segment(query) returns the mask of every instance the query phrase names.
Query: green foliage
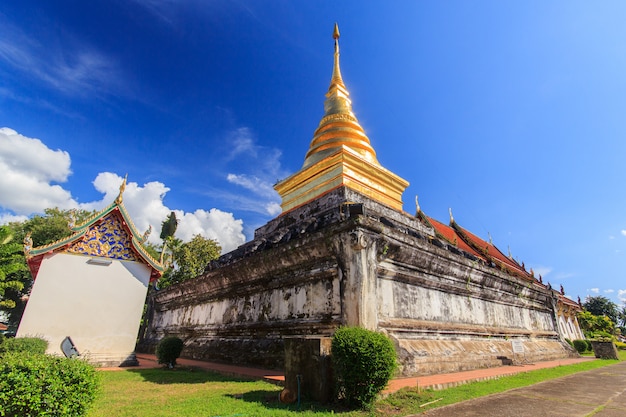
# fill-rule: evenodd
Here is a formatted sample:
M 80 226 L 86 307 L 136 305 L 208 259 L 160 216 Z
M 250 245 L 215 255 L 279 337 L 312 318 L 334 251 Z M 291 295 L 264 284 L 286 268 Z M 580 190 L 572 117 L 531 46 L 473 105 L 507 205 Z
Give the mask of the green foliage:
M 617 341 L 614 342 L 614 343 L 616 347 L 620 350 L 626 350 L 626 343 Z
M 596 332 L 604 332 L 608 333 L 612 335 L 615 330 L 615 324 L 609 317 L 605 316 L 597 316 L 588 311 L 583 311 L 578 314 L 578 320 L 581 327 L 586 336 L 591 333 Z
M 166 364 L 172 368 L 176 364 L 176 360 L 180 355 L 184 346 L 183 342 L 180 338 L 173 336 L 169 336 L 162 339 L 157 346 L 156 350 L 156 354 L 159 364 Z
M 166 240 L 169 238 L 173 237 L 177 228 L 178 222 L 176 217 L 175 212 L 172 211 L 166 220 L 163 221 L 161 227 L 162 225 L 160 236 L 161 240 Z
M 20 292 L 24 287 L 24 282 L 20 278 L 28 272 L 23 251 L 23 245 L 16 241 L 14 233 L 6 226 L 0 226 L 0 308 L 7 309 L 13 309 L 16 305 L 16 301 L 4 295 L 12 292 Z
M 577 352 L 581 354 L 584 353 L 589 350 L 588 348 L 588 344 L 586 340 L 578 339 L 577 340 L 573 340 L 573 345 Z
M 44 339 L 35 337 L 20 337 L 18 338 L 6 338 L 0 345 L 0 354 L 5 353 L 39 354 L 44 354 L 48 346 L 48 342 Z
M 332 340 L 332 360 L 338 395 L 346 400 L 350 405 L 366 408 L 372 405 L 377 396 L 385 387 L 392 376 L 397 366 L 395 350 L 392 341 L 383 334 L 356 327 L 341 327 L 335 333 Z
M 604 296 L 596 296 L 594 297 L 587 297 L 583 304 L 583 308 L 587 311 L 596 316 L 607 316 L 614 324 L 618 324 L 618 318 L 619 314 L 617 305 Z
M 215 240 L 206 238 L 200 235 L 196 235 L 188 242 L 183 243 L 177 239 L 170 240 L 170 249 L 172 254 L 173 266 L 165 272 L 159 283 L 159 288 L 165 288 L 171 285 L 185 281 L 196 277 L 203 273 L 205 268 L 211 260 L 217 259 L 221 252 L 221 248 Z
M 47 416 L 63 417 L 68 416 L 83 416 L 94 400 L 98 387 L 98 377 L 94 368 L 86 362 L 47 355 L 16 353 L 4 353 L 0 362 L 0 414 L 9 417 L 24 417 Z
M 597 331 L 593 332 L 588 332 L 586 335 L 588 339 L 589 344 L 590 340 L 597 341 L 614 341 L 615 337 L 610 333 L 605 331 Z

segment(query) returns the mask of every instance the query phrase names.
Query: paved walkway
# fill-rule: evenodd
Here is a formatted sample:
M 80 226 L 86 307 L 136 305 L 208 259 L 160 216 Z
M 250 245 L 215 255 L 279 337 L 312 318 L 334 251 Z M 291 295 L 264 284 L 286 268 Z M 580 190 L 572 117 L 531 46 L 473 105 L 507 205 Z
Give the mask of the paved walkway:
M 526 387 L 512 390 L 443 407 L 424 412 L 418 416 L 437 417 L 461 416 L 466 417 L 541 417 L 545 416 L 556 417 L 626 417 L 626 361 L 617 364 L 546 381 Z
M 507 375 L 534 370 L 572 364 L 596 359 L 592 358 L 575 358 L 541 362 L 520 366 L 506 366 L 469 371 L 436 375 L 393 379 L 384 393 L 391 393 L 405 387 L 413 387 L 443 389 L 469 382 L 492 379 Z M 176 361 L 183 366 L 209 370 L 228 375 L 261 379 L 280 384 L 284 381 L 284 374 L 280 371 L 275 371 L 203 361 L 180 358 Z M 155 356 L 147 354 L 136 354 L 140 366 L 128 368 L 103 368 L 107 370 L 116 370 L 160 367 Z

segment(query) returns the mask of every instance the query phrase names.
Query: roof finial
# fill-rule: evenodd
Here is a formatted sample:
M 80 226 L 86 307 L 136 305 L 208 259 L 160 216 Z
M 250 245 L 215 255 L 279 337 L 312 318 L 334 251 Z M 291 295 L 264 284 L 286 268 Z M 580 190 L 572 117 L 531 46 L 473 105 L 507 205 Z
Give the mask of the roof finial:
M 421 209 L 421 208 L 418 201 L 418 195 L 415 195 L 416 214 L 416 216 L 420 213 Z
M 341 75 L 340 67 L 339 62 L 339 54 L 340 56 L 339 48 L 339 44 L 338 40 L 340 36 L 337 22 L 335 24 L 333 33 L 334 45 L 335 43 L 334 59 L 334 63 L 332 76 L 331 81 L 331 88 L 333 83 L 336 83 L 340 85 L 345 89 Z
M 449 209 L 450 223 L 453 224 L 451 223 L 455 223 L 454 218 L 452 213 L 452 209 L 450 207 Z
M 493 240 L 491 235 L 489 231 L 488 234 L 489 242 L 492 246 L 493 244 Z
M 121 186 L 120 184 L 119 192 L 118 196 L 115 201 L 116 204 L 121 204 L 123 200 L 123 194 L 125 190 L 126 186 L 127 178 L 128 174 L 126 174 L 123 180 Z

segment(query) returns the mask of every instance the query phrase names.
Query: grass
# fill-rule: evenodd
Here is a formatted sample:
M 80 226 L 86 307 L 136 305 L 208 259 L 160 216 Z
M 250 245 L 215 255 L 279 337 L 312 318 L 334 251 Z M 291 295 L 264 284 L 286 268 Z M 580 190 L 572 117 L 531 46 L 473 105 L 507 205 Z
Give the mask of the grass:
M 539 382 L 617 363 L 609 360 L 598 360 L 517 374 L 488 381 L 477 382 L 439 391 L 425 390 L 418 392 L 417 388 L 404 389 L 378 401 L 370 411 L 352 411 L 343 409 L 336 404 L 328 406 L 303 401 L 300 406 L 280 404 L 278 397 L 281 387 L 262 381 L 248 381 L 219 375 L 211 372 L 189 369 L 177 369 L 173 370 L 157 369 L 129 370 L 117 372 L 102 372 L 102 390 L 87 417 L 241 417 L 245 416 L 272 417 L 290 416 L 311 417 L 341 416 L 346 417 L 403 416 L 420 413 L 433 408 L 529 385 Z M 620 358 L 626 361 L 626 351 L 620 351 Z

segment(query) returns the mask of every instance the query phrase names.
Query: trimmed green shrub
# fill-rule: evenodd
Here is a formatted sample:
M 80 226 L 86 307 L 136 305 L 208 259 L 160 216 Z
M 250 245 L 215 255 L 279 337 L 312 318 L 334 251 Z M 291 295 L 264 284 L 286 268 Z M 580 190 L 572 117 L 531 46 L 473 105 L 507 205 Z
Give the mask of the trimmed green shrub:
M 6 352 L 37 354 L 44 354 L 48 346 L 48 342 L 44 339 L 36 337 L 20 337 L 18 338 L 6 338 L 0 345 L 0 354 Z
M 366 408 L 370 407 L 380 392 L 384 389 L 397 367 L 396 354 L 393 344 L 390 339 L 383 334 L 356 327 L 341 327 L 335 333 L 332 339 L 331 354 L 338 398 L 343 399 L 351 406 Z
M 574 348 L 573 342 L 568 338 L 563 339 L 573 348 Z
M 162 339 L 159 343 L 156 349 L 156 354 L 159 364 L 166 364 L 170 367 L 176 366 L 176 360 L 180 355 L 184 346 L 183 342 L 180 338 L 173 336 L 169 336 Z
M 0 363 L 0 415 L 8 417 L 26 417 L 45 416 L 66 417 L 83 416 L 94 401 L 99 383 L 98 377 L 93 366 L 84 361 L 47 355 L 9 352 L 3 354 Z
M 589 350 L 587 341 L 582 339 L 577 339 L 572 341 L 573 345 L 577 352 L 581 354 Z

